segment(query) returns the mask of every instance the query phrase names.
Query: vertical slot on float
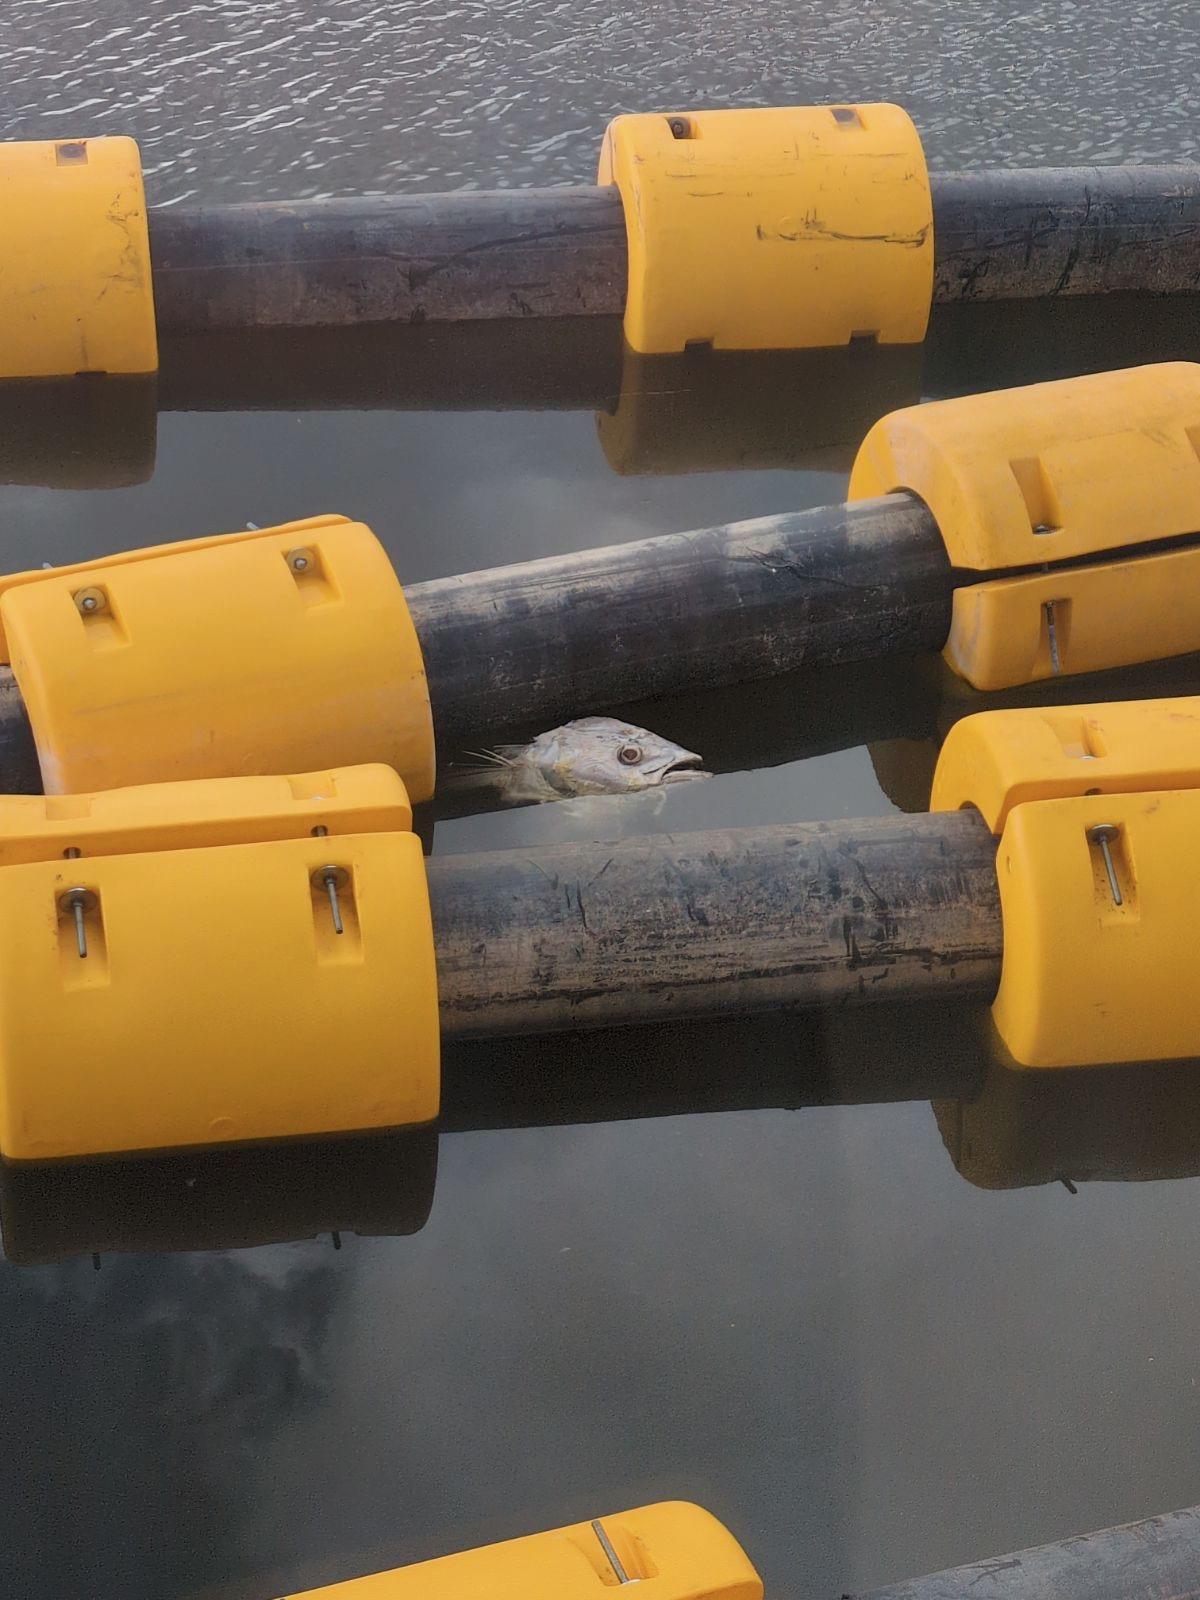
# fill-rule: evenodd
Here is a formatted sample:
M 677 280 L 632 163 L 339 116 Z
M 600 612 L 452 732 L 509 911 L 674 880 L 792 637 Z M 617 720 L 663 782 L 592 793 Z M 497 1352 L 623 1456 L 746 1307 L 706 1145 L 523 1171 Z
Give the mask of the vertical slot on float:
M 609 1587 L 618 1587 L 656 1577 L 659 1570 L 640 1539 L 628 1529 L 618 1516 L 595 1520 L 585 1528 L 570 1531 L 567 1535 L 570 1542 L 580 1551 L 603 1584 Z
M 108 954 L 102 903 L 97 886 L 81 877 L 56 890 L 57 927 L 60 974 L 65 988 L 91 987 L 109 982 Z
M 337 782 L 332 773 L 326 771 L 296 776 L 289 776 L 287 780 L 292 797 L 295 801 L 328 800 L 336 799 L 338 794 Z
M 337 593 L 318 545 L 292 547 L 284 553 L 284 560 L 303 602 L 309 606 L 324 604 L 338 597 Z
M 1069 670 L 1067 663 L 1069 652 L 1072 604 L 1070 599 L 1060 598 L 1044 602 L 1041 606 L 1037 676 L 1060 676 Z
M 1074 714 L 1052 711 L 1044 714 L 1044 721 L 1054 734 L 1065 756 L 1077 760 L 1096 760 L 1106 757 L 1109 753 L 1107 745 L 1095 720 Z
M 358 914 L 358 895 L 354 868 L 331 859 L 314 868 L 310 875 L 310 888 L 318 960 L 324 962 L 353 962 L 361 959 L 361 933 Z
M 1039 456 L 1011 460 L 1009 464 L 1025 504 L 1031 529 L 1035 535 L 1044 536 L 1060 532 L 1062 524 L 1062 513 L 1050 479 Z
M 105 650 L 123 647 L 129 644 L 128 633 L 110 590 L 101 585 L 88 585 L 73 592 L 71 598 L 83 625 L 85 638 L 92 649 Z
M 1114 921 L 1138 917 L 1138 896 L 1127 829 L 1123 824 L 1102 821 L 1087 825 L 1086 836 L 1091 861 L 1094 896 L 1102 921 Z

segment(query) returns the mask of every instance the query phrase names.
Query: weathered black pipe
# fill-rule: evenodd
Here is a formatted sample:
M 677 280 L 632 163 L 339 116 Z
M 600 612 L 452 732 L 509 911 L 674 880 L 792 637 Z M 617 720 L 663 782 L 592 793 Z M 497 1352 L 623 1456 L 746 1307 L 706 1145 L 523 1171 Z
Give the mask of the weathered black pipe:
M 1002 934 L 995 870 L 995 842 L 978 814 L 956 813 L 742 829 L 443 857 L 429 861 L 443 1038 L 491 1038 L 867 1001 L 993 995 L 999 978 Z
M 858 1600 L 995 1600 L 1194 1600 L 1200 1589 L 1200 1505 L 972 1564 L 876 1590 Z
M 1200 283 L 1200 165 L 996 170 L 932 175 L 935 218 L 935 302 L 1050 298 L 1129 291 L 1159 294 L 1194 293 Z
M 353 324 L 622 314 L 625 294 L 625 236 L 622 210 L 616 192 L 599 188 L 563 188 L 278 202 L 150 209 L 150 228 L 156 319 L 165 334 L 262 327 L 344 326 Z
M 543 722 L 640 698 L 773 676 L 811 663 L 834 663 L 940 647 L 948 634 L 953 578 L 942 541 L 926 508 L 906 495 L 757 519 L 682 534 L 668 535 L 415 585 L 406 592 L 425 655 L 438 740 L 444 749 L 521 721 Z
M 297 327 L 498 318 L 621 315 L 628 267 L 621 199 L 614 188 L 568 187 L 151 209 L 150 230 L 157 321 L 163 334 L 260 327 Z M 1038 169 L 933 175 L 936 302 L 1105 293 L 1129 289 L 1159 293 L 1193 293 L 1200 279 L 1200 167 Z

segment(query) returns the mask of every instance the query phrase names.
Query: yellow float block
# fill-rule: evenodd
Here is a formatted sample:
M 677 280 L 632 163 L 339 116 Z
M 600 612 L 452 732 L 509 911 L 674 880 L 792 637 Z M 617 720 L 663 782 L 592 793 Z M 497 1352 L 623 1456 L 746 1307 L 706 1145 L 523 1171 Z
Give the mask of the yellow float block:
M 606 1593 L 636 1584 L 639 1600 L 762 1600 L 763 1584 L 739 1545 L 717 1520 L 695 1504 L 661 1503 L 305 1592 L 322 1600 L 601 1600 Z M 306 1596 L 292 1595 L 288 1600 L 306 1600 Z
M 867 435 L 853 467 L 848 498 L 855 501 L 902 490 L 917 495 L 932 512 L 953 566 L 985 580 L 956 589 L 945 657 L 954 670 L 982 691 L 1006 688 L 1055 675 L 1093 671 L 1200 649 L 1200 544 L 1138 552 L 1140 547 L 1200 534 L 1200 364 L 1168 363 L 905 408 L 882 419 Z
M 0 144 L 0 214 L 4 219 L 4 245 L 0 273 L 0 378 L 67 376 L 79 373 L 147 373 L 157 370 L 157 346 L 146 208 L 138 147 L 131 138 L 102 138 Z
M 104 794 L 5 800 L 0 806 L 0 1153 L 12 1160 L 39 1160 L 193 1147 L 406 1126 L 435 1118 L 439 1099 L 439 1029 L 433 940 L 423 860 L 404 786 L 389 768 L 162 785 Z
M 624 335 L 634 350 L 646 353 L 676 352 L 695 342 L 721 349 L 791 349 L 843 345 L 858 337 L 886 344 L 919 343 L 925 336 L 932 296 L 934 249 L 931 193 L 920 137 L 904 110 L 889 104 L 864 104 L 626 115 L 609 123 L 601 151 L 598 182 L 621 190 L 628 241 L 628 283 Z
M 997 711 L 966 717 L 953 726 L 945 739 L 934 778 L 930 807 L 935 812 L 977 807 L 993 833 L 1000 834 L 1012 809 L 1029 802 L 1072 797 L 1200 788 L 1200 696 Z
M 1061 1067 L 1185 1058 L 1200 1054 L 1200 1011 L 1192 1000 L 1190 930 L 1200 888 L 1200 740 L 1200 700 L 1188 700 L 985 713 L 958 723 L 947 740 L 934 782 L 932 810 L 951 810 L 974 804 L 999 838 L 996 865 L 1004 929 L 1002 976 L 992 1013 L 999 1033 L 1018 1066 Z
M 143 549 L 70 567 L 22 573 L 0 580 L 0 649 L 12 665 L 29 714 L 47 793 L 61 794 L 138 784 L 381 761 L 397 768 L 415 801 L 428 799 L 434 788 L 433 725 L 420 645 L 392 563 L 369 527 L 329 515 L 273 528 Z

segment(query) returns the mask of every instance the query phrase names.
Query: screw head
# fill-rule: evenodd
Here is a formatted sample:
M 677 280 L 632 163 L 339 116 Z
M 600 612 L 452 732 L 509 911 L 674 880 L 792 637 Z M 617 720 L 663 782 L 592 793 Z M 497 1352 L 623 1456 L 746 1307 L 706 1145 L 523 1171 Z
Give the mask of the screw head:
M 1112 843 L 1119 837 L 1120 830 L 1118 826 L 1110 823 L 1095 824 L 1088 829 L 1089 840 L 1095 844 Z
M 88 616 L 95 615 L 107 609 L 108 605 L 107 597 L 104 591 L 97 587 L 85 587 L 74 593 L 73 600 L 82 616 Z
M 300 548 L 288 552 L 285 558 L 290 569 L 295 573 L 303 573 L 309 570 L 314 564 L 314 556 L 312 550 L 307 548 Z
M 59 906 L 62 911 L 73 913 L 77 907 L 85 912 L 93 910 L 97 904 L 97 897 L 94 892 L 82 886 L 74 886 L 61 895 L 59 901 Z
M 668 118 L 668 125 L 673 137 L 678 140 L 690 137 L 690 123 L 687 118 L 679 116 Z

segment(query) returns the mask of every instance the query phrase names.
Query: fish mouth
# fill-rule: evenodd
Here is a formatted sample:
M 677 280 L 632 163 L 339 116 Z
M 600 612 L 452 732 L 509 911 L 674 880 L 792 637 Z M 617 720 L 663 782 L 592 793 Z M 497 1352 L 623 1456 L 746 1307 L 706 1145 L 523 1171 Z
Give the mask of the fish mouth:
M 711 772 L 703 768 L 701 756 L 690 753 L 684 753 L 662 769 L 658 779 L 661 784 L 668 784 L 708 778 L 712 776 Z

